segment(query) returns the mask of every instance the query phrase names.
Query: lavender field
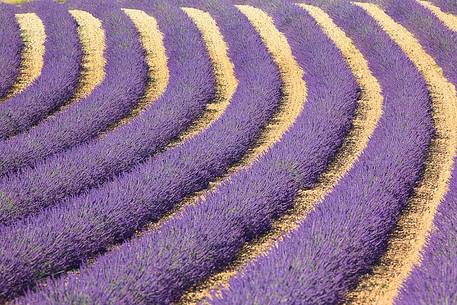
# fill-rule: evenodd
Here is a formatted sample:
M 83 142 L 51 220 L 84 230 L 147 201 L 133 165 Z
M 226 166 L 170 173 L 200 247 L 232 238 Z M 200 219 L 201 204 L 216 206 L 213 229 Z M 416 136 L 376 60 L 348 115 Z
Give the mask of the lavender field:
M 4 0 L 0 2 L 0 304 L 106 305 L 131 304 L 297 305 L 302 304 L 457 305 L 457 0 L 164 0 Z

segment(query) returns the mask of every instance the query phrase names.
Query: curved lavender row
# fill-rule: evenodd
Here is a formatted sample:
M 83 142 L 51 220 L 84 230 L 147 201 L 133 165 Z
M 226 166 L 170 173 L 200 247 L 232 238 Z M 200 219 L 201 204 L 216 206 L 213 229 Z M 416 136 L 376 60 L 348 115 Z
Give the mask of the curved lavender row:
M 267 255 L 250 264 L 244 271 L 230 282 L 230 289 L 223 291 L 222 296 L 211 303 L 216 304 L 301 304 L 305 303 L 320 304 L 334 304 L 343 302 L 345 294 L 355 285 L 360 275 L 367 272 L 385 251 L 388 237 L 420 176 L 433 133 L 431 109 L 424 80 L 404 54 L 374 22 L 358 8 L 345 5 L 333 8 L 330 4 L 327 9 L 340 27 L 347 32 L 368 60 L 370 67 L 381 83 L 385 100 L 384 115 L 373 135 L 367 148 L 356 165 L 336 187 L 333 192 L 311 212 L 298 229 L 283 241 Z
M 174 218 L 160 229 L 124 245 L 119 249 L 103 256 L 91 266 L 82 269 L 79 276 L 48 282 L 44 289 L 33 295 L 29 295 L 20 302 L 32 304 L 44 302 L 50 304 L 79 302 L 83 299 L 90 303 L 143 304 L 167 304 L 178 300 L 182 293 L 232 261 L 244 243 L 269 229 L 272 219 L 277 217 L 293 206 L 294 198 L 301 187 L 311 187 L 336 153 L 350 128 L 356 105 L 358 90 L 355 80 L 338 51 L 315 25 L 313 21 L 294 6 L 281 6 L 279 1 L 271 5 L 257 5 L 274 13 L 274 6 L 279 6 L 275 16 L 276 26 L 287 36 L 298 62 L 304 67 L 309 91 L 309 99 L 301 115 L 279 143 L 274 146 L 250 168 L 235 174 L 215 192 L 208 194 L 205 200 L 186 209 L 183 217 Z M 229 13 L 222 17 L 221 13 L 228 13 L 228 8 L 224 10 L 208 5 L 211 14 L 225 20 L 231 18 Z
M 435 60 L 442 68 L 446 77 L 453 83 L 457 85 L 457 62 L 455 52 L 457 48 L 457 33 L 448 28 L 429 10 L 421 5 L 415 0 L 397 0 L 393 1 L 389 1 L 385 8 L 386 13 L 409 30 L 418 39 L 422 46 Z
M 250 25 L 237 14 L 233 14 L 233 7 L 229 19 L 218 20 L 223 35 L 229 47 L 229 55 L 233 62 L 239 83 L 238 88 L 224 114 L 206 130 L 188 141 L 164 152 L 97 189 L 93 189 L 83 196 L 72 198 L 67 202 L 9 226 L 0 229 L 0 297 L 10 297 L 24 289 L 34 285 L 38 279 L 78 265 L 86 257 L 103 251 L 110 245 L 128 238 L 148 222 L 157 220 L 188 195 L 208 187 L 210 181 L 225 173 L 230 165 L 241 159 L 255 141 L 278 108 L 281 100 L 281 82 L 279 72 L 258 35 Z M 166 2 L 156 1 L 153 6 L 157 9 L 170 9 Z M 180 111 L 181 106 L 173 111 Z
M 215 84 L 214 75 L 208 55 L 198 30 L 182 11 L 169 5 L 156 8 L 145 3 L 129 1 L 129 5 L 143 9 L 158 20 L 160 28 L 164 34 L 164 43 L 169 58 L 170 84 L 164 94 L 149 108 L 129 124 L 110 132 L 104 137 L 53 156 L 31 168 L 25 169 L 0 181 L 0 189 L 4 196 L 0 200 L 0 224 L 12 223 L 19 218 L 52 205 L 67 196 L 77 194 L 94 186 L 102 184 L 116 175 L 149 158 L 151 154 L 156 153 L 185 130 L 196 119 L 203 113 L 207 102 L 215 97 Z
M 448 12 L 453 14 L 457 14 L 457 2 L 456 2 L 453 0 L 428 0 L 433 3 L 434 3 L 442 9 L 443 11 Z
M 130 113 L 141 98 L 145 90 L 148 76 L 147 66 L 144 57 L 144 52 L 139 39 L 139 35 L 133 23 L 116 4 L 101 4 L 86 2 L 80 5 L 75 1 L 70 4 L 66 4 L 89 12 L 102 21 L 102 25 L 106 33 L 106 50 L 105 55 L 107 62 L 105 80 L 87 97 L 79 101 L 63 111 L 56 114 L 29 131 L 6 141 L 0 143 L 0 176 L 12 171 L 16 171 L 23 166 L 31 165 L 40 160 L 58 152 L 69 148 L 81 142 L 89 140 L 100 132 Z M 58 7 L 62 10 L 68 10 L 67 6 L 52 4 L 45 6 L 50 8 Z M 69 19 L 74 20 L 72 16 L 68 15 Z
M 73 95 L 78 84 L 79 71 L 82 58 L 82 50 L 78 39 L 76 22 L 63 7 L 54 5 L 52 1 L 41 1 L 24 5 L 19 11 L 34 11 L 41 19 L 45 27 L 46 34 L 44 64 L 41 74 L 34 82 L 21 93 L 11 98 L 5 103 L 0 104 L 0 141 L 26 130 L 39 121 L 45 116 L 60 106 Z M 2 160 L 6 155 L 1 152 Z
M 23 45 L 18 25 L 15 18 L 14 9 L 12 6 L 0 3 L 0 41 L 2 42 L 0 45 L 0 99 L 6 95 L 16 80 L 19 74 L 20 63 L 21 59 L 21 52 Z
M 426 247 L 423 252 L 420 266 L 415 267 L 408 279 L 403 286 L 395 304 L 400 305 L 405 304 L 453 304 L 457 298 L 457 292 L 455 288 L 457 281 L 457 258 L 456 256 L 457 250 L 457 167 L 456 166 L 453 171 L 452 178 L 449 185 L 449 191 L 444 200 L 440 205 L 434 219 L 434 228 L 430 236 Z

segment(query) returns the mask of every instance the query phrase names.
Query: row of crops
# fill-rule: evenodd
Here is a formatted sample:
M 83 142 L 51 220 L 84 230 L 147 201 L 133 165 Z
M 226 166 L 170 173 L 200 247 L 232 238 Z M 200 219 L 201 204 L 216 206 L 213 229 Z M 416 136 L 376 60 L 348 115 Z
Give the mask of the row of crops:
M 0 3 L 0 303 L 25 304 L 457 304 L 457 97 L 457 3 L 453 0 L 380 0 L 365 2 L 310 0 L 301 3 L 285 0 L 174 0 L 62 1 L 38 0 L 20 4 Z

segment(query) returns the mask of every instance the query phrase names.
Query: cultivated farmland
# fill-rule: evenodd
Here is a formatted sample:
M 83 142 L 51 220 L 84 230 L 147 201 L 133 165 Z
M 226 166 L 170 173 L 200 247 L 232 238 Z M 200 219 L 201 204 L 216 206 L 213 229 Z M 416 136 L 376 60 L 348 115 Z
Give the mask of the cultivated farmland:
M 347 304 L 457 304 L 457 5 L 454 0 L 267 0 L 111 0 L 20 1 L 0 1 L 0 304 Z

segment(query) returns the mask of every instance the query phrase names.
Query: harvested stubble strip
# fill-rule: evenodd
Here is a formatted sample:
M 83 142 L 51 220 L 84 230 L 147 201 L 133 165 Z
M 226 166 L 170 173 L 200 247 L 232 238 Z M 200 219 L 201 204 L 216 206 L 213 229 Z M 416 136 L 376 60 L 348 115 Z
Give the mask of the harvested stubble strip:
M 111 245 L 130 237 L 148 222 L 157 220 L 187 196 L 208 187 L 209 181 L 226 172 L 228 167 L 242 157 L 262 134 L 264 128 L 281 109 L 281 81 L 278 70 L 255 31 L 229 6 L 222 6 L 219 13 L 229 15 L 219 24 L 229 48 L 229 56 L 232 60 L 239 83 L 231 103 L 223 115 L 206 130 L 187 141 L 152 158 L 123 175 L 79 197 L 74 197 L 56 207 L 0 229 L 0 244 L 9 246 L 0 246 L 0 295 L 4 298 L 11 297 L 36 283 L 39 279 L 77 266 L 87 257 L 102 252 Z M 149 1 L 142 5 L 151 8 L 166 27 L 180 30 L 175 32 L 178 41 L 193 34 L 194 27 L 175 18 L 186 14 L 166 3 L 156 1 L 152 6 Z M 190 111 L 183 108 L 180 100 L 176 101 L 181 107 L 171 101 L 160 108 L 164 113 L 153 118 L 168 128 L 177 124 L 169 120 L 170 114 L 182 111 L 187 115 Z M 181 47 L 184 57 L 194 59 L 204 51 L 197 48 L 192 52 L 186 49 L 185 38 Z M 180 69 L 192 69 L 184 72 L 199 71 L 185 62 Z M 186 94 L 190 90 L 184 85 L 177 88 L 178 93 Z M 206 74 L 197 76 L 207 80 L 211 72 L 210 64 Z M 101 153 L 86 157 L 95 160 Z M 132 123 L 144 117 L 145 112 Z M 132 127 L 131 123 L 120 129 Z M 185 73 L 177 74 L 183 78 Z M 246 52 L 253 49 L 257 52 Z M 135 1 L 135 6 L 141 6 Z
M 30 30 L 30 34 L 26 30 L 27 41 L 31 39 L 30 43 L 33 43 L 34 47 L 26 48 L 24 54 L 29 54 L 25 66 L 25 78 L 18 84 L 22 90 L 24 85 L 39 74 L 37 78 L 20 93 L 15 95 L 6 102 L 0 104 L 0 144 L 5 144 L 3 140 L 27 130 L 51 112 L 58 108 L 75 93 L 78 83 L 79 73 L 82 56 L 82 51 L 78 39 L 76 22 L 63 7 L 51 5 L 45 1 L 41 1 L 25 5 L 19 11 L 33 11 L 34 13 L 18 14 L 18 22 L 25 28 Z M 40 64 L 44 31 L 41 29 L 41 22 L 43 23 L 46 33 L 43 64 Z M 0 153 L 2 160 L 4 155 Z
M 38 303 L 45 299 L 51 303 L 78 301 L 85 297 L 91 302 L 137 303 L 167 304 L 178 299 L 183 291 L 217 270 L 233 258 L 244 242 L 260 231 L 268 229 L 268 219 L 284 211 L 291 202 L 299 184 L 312 183 L 333 157 L 351 126 L 351 121 L 356 107 L 357 89 L 355 81 L 337 51 L 321 32 L 311 30 L 302 32 L 310 24 L 310 20 L 296 31 L 303 34 L 304 39 L 292 39 L 296 56 L 310 69 L 305 75 L 313 86 L 309 87 L 310 99 L 292 128 L 285 134 L 284 138 L 263 155 L 250 170 L 238 172 L 231 177 L 231 183 L 223 184 L 217 193 L 209 193 L 206 200 L 188 208 L 182 217 L 176 217 L 156 231 L 132 242 L 125 244 L 115 251 L 100 258 L 91 266 L 83 269 L 79 275 L 55 282 L 49 282 L 48 286 L 35 295 L 30 295 L 20 302 Z M 276 39 L 278 33 L 271 24 L 267 16 L 258 23 L 265 25 L 260 31 L 267 44 L 278 43 L 272 50 L 282 50 L 282 64 L 288 63 L 282 70 L 284 77 L 297 77 L 296 61 L 287 56 L 291 54 L 287 45 L 281 45 L 285 38 Z M 223 29 L 220 14 L 226 14 L 227 22 L 232 22 L 234 36 L 243 41 L 238 25 L 243 23 L 227 13 L 229 8 L 201 4 L 201 9 L 207 8 Z M 302 182 L 300 174 L 307 176 Z M 109 263 L 116 268 L 107 269 Z M 302 24 L 303 20 L 299 19 L 297 24 Z M 328 63 L 328 58 L 335 59 Z M 329 130 L 328 125 L 335 126 Z M 306 164 L 300 164 L 304 159 Z
M 144 114 L 138 125 L 135 121 L 130 129 L 117 132 L 113 132 L 106 138 L 94 143 L 66 152 L 38 165 L 32 169 L 10 177 L 0 184 L 0 188 L 3 192 L 3 201 L 7 203 L 0 207 L 0 224 L 11 223 L 18 219 L 52 205 L 67 196 L 76 194 L 103 183 L 162 149 L 171 141 L 176 145 L 205 129 L 221 116 L 229 104 L 237 86 L 237 82 L 233 68 L 227 53 L 227 47 L 215 24 L 208 22 L 202 30 L 209 54 L 212 59 L 214 72 L 216 76 L 216 99 L 205 107 L 205 103 L 212 95 L 214 91 L 211 73 L 208 75 L 206 58 L 200 38 L 196 30 L 182 41 L 177 34 L 183 27 L 165 25 L 169 30 L 167 34 L 175 40 L 169 45 L 169 51 L 176 56 L 169 62 L 173 66 L 187 66 L 185 73 L 174 68 L 171 88 L 165 98 L 159 101 L 158 107 Z M 154 35 L 160 37 L 155 19 L 142 11 L 129 9 L 125 11 L 135 19 L 144 35 Z M 149 60 L 154 61 L 155 69 L 166 68 L 166 55 L 157 53 L 161 48 L 161 39 L 151 44 L 147 44 L 150 54 Z M 166 84 L 164 78 L 168 79 L 168 73 L 162 72 L 163 78 L 157 78 L 159 88 L 164 89 Z M 193 83 L 195 90 L 182 92 L 182 85 Z M 152 88 L 146 98 L 154 98 L 157 94 L 157 90 Z M 199 51 L 200 58 L 188 56 Z M 179 106 L 180 112 L 168 111 Z M 152 39 L 145 37 L 145 42 Z M 206 17 L 198 16 L 204 21 Z M 97 156 L 96 158 L 85 156 Z
M 21 35 L 23 42 L 23 47 L 21 53 L 21 61 L 19 74 L 12 87 L 8 91 L 7 93 L 1 100 L 7 99 L 19 93 L 29 86 L 40 74 L 44 63 L 45 43 L 46 35 L 44 26 L 40 18 L 35 13 L 26 13 L 22 14 L 16 14 L 16 21 L 19 26 Z M 4 40 L 2 40 L 3 45 Z
M 14 7 L 0 3 L 0 41 L 2 42 L 0 45 L 0 103 L 13 85 L 20 74 L 21 53 L 24 47 L 21 37 L 21 33 L 15 17 L 14 11 L 15 11 Z
M 222 292 L 222 297 L 213 300 L 212 304 L 275 304 L 279 303 L 294 304 L 334 304 L 343 302 L 345 294 L 356 282 L 359 275 L 367 272 L 377 260 L 385 247 L 387 236 L 416 182 L 420 177 L 423 164 L 427 156 L 427 149 L 433 134 L 433 126 L 425 83 L 413 65 L 402 52 L 376 24 L 358 8 L 347 5 L 336 6 L 327 2 L 335 23 L 345 31 L 368 60 L 370 68 L 381 84 L 385 101 L 383 115 L 364 152 L 355 165 L 326 198 L 311 211 L 297 230 L 287 237 L 265 256 L 258 258 L 229 283 L 230 289 Z M 323 27 L 331 26 L 332 21 L 322 10 L 305 6 Z M 336 27 L 332 32 L 338 32 Z
M 145 92 L 148 82 L 148 68 L 137 30 L 131 20 L 114 4 L 101 4 L 86 2 L 80 7 L 72 7 L 86 11 L 102 22 L 106 33 L 106 50 L 105 55 L 107 62 L 105 66 L 105 80 L 93 90 L 91 94 L 75 103 L 63 111 L 57 113 L 28 131 L 6 141 L 0 142 L 0 176 L 14 172 L 25 166 L 34 166 L 35 163 L 56 153 L 89 140 L 99 133 L 129 114 L 136 106 Z M 63 5 L 54 4 L 46 7 L 50 9 L 56 7 L 66 10 Z M 66 11 L 67 19 L 75 21 Z M 55 29 L 57 34 L 62 29 Z
M 450 29 L 457 32 L 457 16 L 449 13 L 444 12 L 438 7 L 427 1 L 417 0 L 421 5 L 428 9 L 442 22 Z
M 455 304 L 457 296 L 456 284 L 457 282 L 457 259 L 456 255 L 457 251 L 457 167 L 454 167 L 448 193 L 443 201 L 440 205 L 434 218 L 433 228 L 427 242 L 427 244 L 421 255 L 421 261 L 419 266 L 415 266 L 405 283 L 402 286 L 400 293 L 395 300 L 395 304 L 400 305 L 418 304 L 422 305 L 433 304 Z
M 363 3 L 354 3 L 366 11 L 389 35 L 401 48 L 412 61 L 423 76 L 427 83 L 433 104 L 433 115 L 435 130 L 435 135 L 429 147 L 429 154 L 425 164 L 423 176 L 399 218 L 396 226 L 389 238 L 387 249 L 380 260 L 369 274 L 361 278 L 357 286 L 348 296 L 349 301 L 354 304 L 392 304 L 395 297 L 413 267 L 419 264 L 421 251 L 431 230 L 434 216 L 439 205 L 448 190 L 448 184 L 451 174 L 457 149 L 457 93 L 454 85 L 449 82 L 444 75 L 442 70 L 431 56 L 425 52 L 415 37 L 401 25 L 397 23 L 376 5 Z

